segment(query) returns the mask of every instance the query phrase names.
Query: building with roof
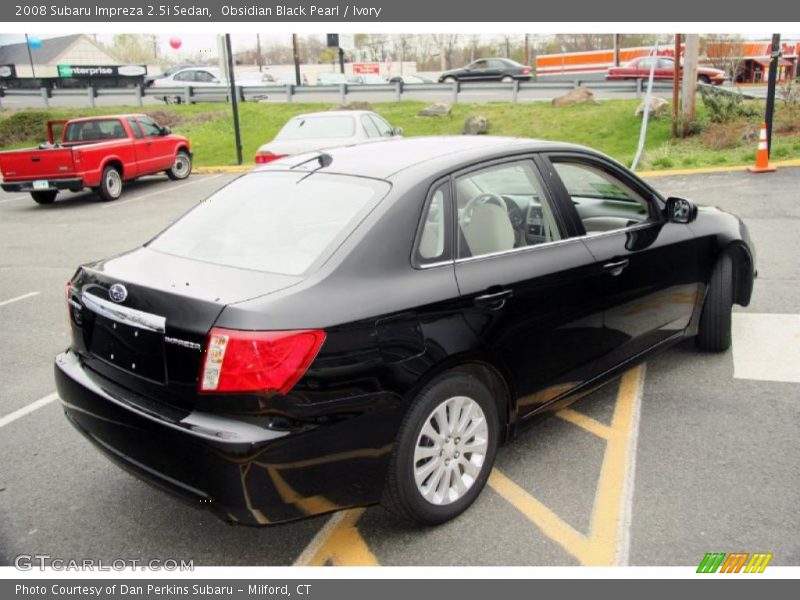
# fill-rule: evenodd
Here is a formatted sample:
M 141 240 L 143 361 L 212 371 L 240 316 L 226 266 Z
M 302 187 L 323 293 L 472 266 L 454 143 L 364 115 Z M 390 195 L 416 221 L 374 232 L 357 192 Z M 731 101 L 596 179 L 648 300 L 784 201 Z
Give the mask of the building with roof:
M 0 82 L 9 87 L 84 87 L 88 85 L 103 86 L 122 86 L 141 82 L 148 69 L 143 65 L 125 65 L 88 35 L 84 34 L 73 34 L 64 36 L 42 39 L 40 47 L 29 49 L 25 42 L 0 46 Z

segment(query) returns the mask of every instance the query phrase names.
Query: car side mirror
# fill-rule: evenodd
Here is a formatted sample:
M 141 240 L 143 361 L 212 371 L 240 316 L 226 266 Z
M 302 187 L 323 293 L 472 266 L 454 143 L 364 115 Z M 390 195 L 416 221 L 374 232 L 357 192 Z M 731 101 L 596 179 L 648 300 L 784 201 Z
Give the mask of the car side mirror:
M 677 197 L 669 197 L 666 201 L 666 212 L 667 220 L 671 222 L 684 224 L 692 222 L 697 217 L 697 206 L 689 200 Z
M 169 127 L 163 126 L 165 127 L 161 127 L 160 131 L 160 135 L 164 136 L 168 135 L 172 133 L 171 129 Z
M 392 136 L 402 136 L 403 132 L 404 131 L 402 127 L 395 127 L 393 128 L 392 129 Z

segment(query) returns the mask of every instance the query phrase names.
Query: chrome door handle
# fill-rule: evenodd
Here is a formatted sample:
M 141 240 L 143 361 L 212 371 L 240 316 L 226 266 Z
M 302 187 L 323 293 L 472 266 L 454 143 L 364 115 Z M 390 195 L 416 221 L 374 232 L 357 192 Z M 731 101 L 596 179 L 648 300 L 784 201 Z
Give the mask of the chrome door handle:
M 476 297 L 474 300 L 475 305 L 488 308 L 492 310 L 497 310 L 503 307 L 507 299 L 511 298 L 513 295 L 513 290 L 509 289 L 507 289 L 497 292 L 484 294 Z
M 603 265 L 603 269 L 608 272 L 613 276 L 617 276 L 621 274 L 624 269 L 629 265 L 629 259 L 621 259 L 623 260 L 614 261 Z

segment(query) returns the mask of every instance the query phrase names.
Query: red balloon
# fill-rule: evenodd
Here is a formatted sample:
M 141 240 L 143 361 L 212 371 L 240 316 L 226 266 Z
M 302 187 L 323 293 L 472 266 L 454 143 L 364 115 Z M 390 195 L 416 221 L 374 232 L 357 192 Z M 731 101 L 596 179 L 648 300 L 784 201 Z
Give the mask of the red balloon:
M 170 38 L 169 43 L 172 48 L 177 50 L 181 47 L 182 43 L 181 39 L 177 37 L 174 37 Z

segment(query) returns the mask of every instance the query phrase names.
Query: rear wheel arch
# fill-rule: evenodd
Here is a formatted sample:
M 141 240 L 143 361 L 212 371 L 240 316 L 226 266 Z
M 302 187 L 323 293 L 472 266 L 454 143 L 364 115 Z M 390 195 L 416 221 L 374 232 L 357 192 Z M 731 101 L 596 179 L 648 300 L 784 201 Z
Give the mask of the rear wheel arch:
M 508 438 L 508 427 L 512 420 L 512 392 L 507 379 L 498 368 L 487 361 L 476 357 L 464 357 L 432 371 L 422 378 L 408 395 L 409 399 L 413 402 L 420 392 L 433 381 L 448 374 L 464 374 L 473 376 L 486 386 L 494 399 L 497 409 L 500 436 L 499 443 L 503 444 Z
M 120 174 L 124 181 L 125 175 L 123 163 L 119 159 L 115 158 L 111 158 L 104 163 L 101 168 L 101 172 L 107 167 L 112 167 L 116 169 Z

